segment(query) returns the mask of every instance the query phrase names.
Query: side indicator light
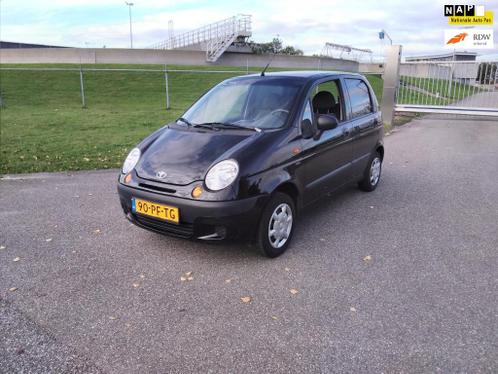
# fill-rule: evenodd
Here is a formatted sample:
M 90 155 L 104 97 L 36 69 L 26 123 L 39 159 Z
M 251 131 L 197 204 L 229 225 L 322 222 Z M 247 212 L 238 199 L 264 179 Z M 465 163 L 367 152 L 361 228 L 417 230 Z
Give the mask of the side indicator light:
M 293 149 L 292 152 L 295 156 L 296 155 L 300 153 L 301 153 L 302 149 L 298 147 L 297 147 Z
M 124 181 L 126 184 L 130 183 L 132 178 L 131 173 L 130 173 L 126 175 L 124 179 Z
M 203 191 L 202 187 L 200 186 L 196 186 L 192 191 L 192 197 L 196 198 L 200 197 Z

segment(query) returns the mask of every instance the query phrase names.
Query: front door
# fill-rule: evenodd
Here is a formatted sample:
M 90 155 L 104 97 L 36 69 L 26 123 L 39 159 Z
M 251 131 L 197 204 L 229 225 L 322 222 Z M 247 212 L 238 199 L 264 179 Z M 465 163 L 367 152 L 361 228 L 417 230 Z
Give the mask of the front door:
M 308 202 L 315 200 L 325 193 L 337 188 L 351 180 L 352 143 L 351 122 L 345 121 L 345 104 L 340 80 L 331 80 L 317 85 L 312 89 L 303 118 L 310 118 L 316 128 L 317 117 L 321 114 L 335 115 L 339 122 L 338 126 L 334 129 L 324 131 L 319 136 L 303 140 L 303 159 L 305 163 L 305 189 Z

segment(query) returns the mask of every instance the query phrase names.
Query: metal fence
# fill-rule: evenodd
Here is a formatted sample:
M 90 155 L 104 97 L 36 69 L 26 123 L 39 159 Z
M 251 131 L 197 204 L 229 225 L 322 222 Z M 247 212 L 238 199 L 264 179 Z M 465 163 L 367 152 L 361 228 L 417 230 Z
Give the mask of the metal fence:
M 410 112 L 460 114 L 498 116 L 498 61 L 421 61 L 401 63 L 399 73 L 399 82 L 396 93 L 395 110 L 399 112 Z
M 87 79 L 85 78 L 88 73 L 106 72 L 125 73 L 147 73 L 159 75 L 162 82 L 164 98 L 164 109 L 171 109 L 171 87 L 170 78 L 172 74 L 191 74 L 210 75 L 208 74 L 220 75 L 220 81 L 226 78 L 226 76 L 240 76 L 260 72 L 258 71 L 251 71 L 248 66 L 243 70 L 205 70 L 183 69 L 170 69 L 166 66 L 161 69 L 118 68 L 91 68 L 82 66 L 78 68 L 40 67 L 0 67 L 0 72 L 4 71 L 21 72 L 69 72 L 79 75 L 79 91 L 82 109 L 88 107 Z M 0 89 L 0 107 L 5 103 Z M 214 82 L 215 84 L 218 79 L 215 79 Z

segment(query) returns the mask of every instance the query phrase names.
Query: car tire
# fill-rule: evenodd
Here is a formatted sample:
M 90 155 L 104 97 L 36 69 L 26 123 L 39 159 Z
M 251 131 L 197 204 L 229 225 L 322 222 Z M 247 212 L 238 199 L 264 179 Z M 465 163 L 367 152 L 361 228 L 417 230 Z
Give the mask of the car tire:
M 270 258 L 274 258 L 284 253 L 288 247 L 291 240 L 295 225 L 296 219 L 296 212 L 294 200 L 288 195 L 277 191 L 271 198 L 264 209 L 259 225 L 258 236 L 257 238 L 258 246 L 263 255 Z
M 381 177 L 382 165 L 382 160 L 381 156 L 379 152 L 375 152 L 369 161 L 363 175 L 363 179 L 358 183 L 359 188 L 363 191 L 369 192 L 374 191 L 377 187 L 379 183 Z

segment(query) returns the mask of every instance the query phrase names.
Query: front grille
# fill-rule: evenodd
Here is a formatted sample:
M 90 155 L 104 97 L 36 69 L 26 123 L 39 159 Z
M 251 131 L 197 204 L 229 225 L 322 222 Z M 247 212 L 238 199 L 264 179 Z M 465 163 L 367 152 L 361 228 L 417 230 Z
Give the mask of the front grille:
M 178 237 L 185 238 L 191 238 L 193 235 L 193 224 L 182 223 L 178 225 L 174 224 L 164 221 L 139 215 L 133 214 L 133 218 L 138 225 L 151 230 L 161 233 L 163 233 Z
M 164 187 L 158 186 L 158 185 L 140 182 L 139 185 L 141 187 L 152 190 L 168 193 L 173 194 L 177 191 L 176 190 Z

